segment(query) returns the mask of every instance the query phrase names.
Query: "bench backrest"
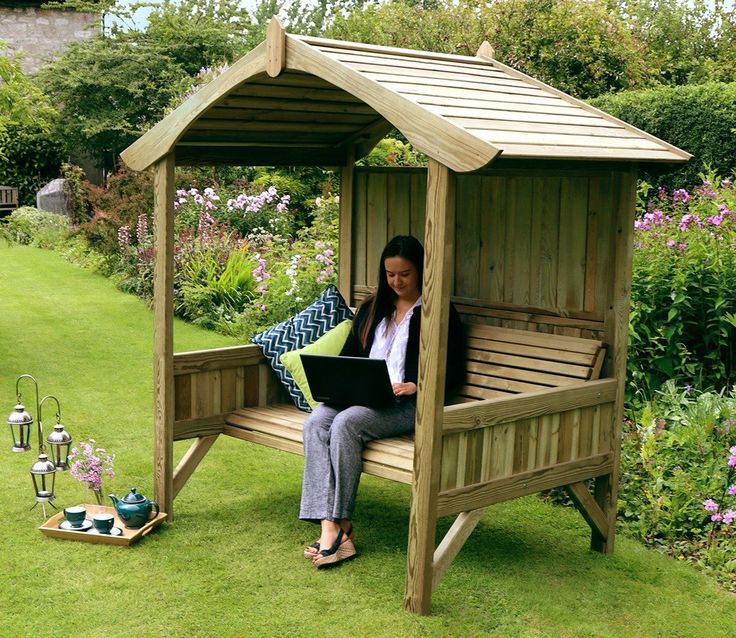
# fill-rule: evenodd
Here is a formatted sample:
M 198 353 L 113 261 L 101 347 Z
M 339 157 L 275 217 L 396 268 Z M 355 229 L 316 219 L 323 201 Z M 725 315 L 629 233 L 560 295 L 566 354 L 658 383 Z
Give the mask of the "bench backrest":
M 485 399 L 573 384 L 599 377 L 605 353 L 602 341 L 481 325 L 467 325 L 467 372 L 465 384 L 456 394 L 456 402 L 478 399 Z

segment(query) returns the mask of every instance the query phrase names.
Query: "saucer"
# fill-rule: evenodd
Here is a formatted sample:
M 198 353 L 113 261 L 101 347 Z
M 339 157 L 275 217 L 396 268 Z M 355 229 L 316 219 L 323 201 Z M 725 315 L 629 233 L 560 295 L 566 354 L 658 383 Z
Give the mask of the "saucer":
M 73 527 L 69 521 L 65 519 L 59 524 L 59 528 L 68 531 L 76 531 L 81 532 L 89 530 L 94 525 L 90 519 L 85 519 L 80 527 Z
M 87 533 L 89 534 L 105 536 L 121 536 L 123 532 L 121 528 L 117 527 L 113 527 L 109 533 L 103 533 L 97 530 L 96 528 L 92 527 Z

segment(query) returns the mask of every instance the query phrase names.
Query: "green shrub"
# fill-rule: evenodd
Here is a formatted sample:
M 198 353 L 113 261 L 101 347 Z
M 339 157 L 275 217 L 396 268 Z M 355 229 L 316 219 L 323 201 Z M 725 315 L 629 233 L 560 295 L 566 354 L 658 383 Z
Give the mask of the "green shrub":
M 62 242 L 69 233 L 69 221 L 65 216 L 31 207 L 25 206 L 14 210 L 7 219 L 7 236 L 16 243 L 29 244 L 44 248 L 53 248 Z
M 736 296 L 732 293 L 736 276 L 736 192 L 731 181 L 711 175 L 693 193 L 680 188 L 672 194 L 661 188 L 645 208 L 640 208 L 640 216 L 635 223 L 635 243 L 631 293 L 628 372 L 628 399 L 648 399 L 668 379 L 702 388 L 724 388 L 736 383 Z M 642 193 L 650 188 L 644 183 Z
M 36 192 L 52 179 L 59 178 L 62 161 L 61 144 L 36 124 L 26 125 L 15 124 L 8 126 L 6 131 L 0 135 L 0 184 L 18 187 L 20 204 L 31 206 L 35 205 Z
M 731 462 L 736 463 L 736 395 L 710 392 L 699 394 L 688 387 L 682 388 L 670 380 L 639 413 L 637 418 L 626 422 L 621 459 L 621 477 L 619 495 L 619 519 L 629 533 L 651 546 L 689 561 L 716 574 L 732 591 L 736 591 L 736 526 L 733 522 L 734 470 Z
M 683 167 L 657 178 L 658 183 L 671 190 L 677 187 L 691 188 L 699 184 L 699 175 L 706 165 L 721 174 L 727 174 L 733 167 L 733 161 L 736 156 L 736 135 L 733 130 L 736 119 L 736 83 L 713 83 L 623 92 L 605 95 L 591 100 L 591 104 L 641 129 L 693 154 L 693 159 Z M 650 181 L 654 178 L 650 175 L 646 177 Z

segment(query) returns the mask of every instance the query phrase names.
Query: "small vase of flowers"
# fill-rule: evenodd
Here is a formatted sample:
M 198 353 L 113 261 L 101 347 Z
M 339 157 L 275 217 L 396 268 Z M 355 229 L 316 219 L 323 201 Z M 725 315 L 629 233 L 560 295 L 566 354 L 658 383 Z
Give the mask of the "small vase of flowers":
M 71 475 L 80 482 L 86 483 L 88 488 L 94 492 L 96 500 L 99 505 L 103 504 L 102 483 L 103 476 L 107 475 L 110 479 L 115 477 L 113 466 L 115 455 L 107 453 L 105 449 L 97 447 L 94 438 L 80 442 L 79 447 L 73 448 L 69 456 Z

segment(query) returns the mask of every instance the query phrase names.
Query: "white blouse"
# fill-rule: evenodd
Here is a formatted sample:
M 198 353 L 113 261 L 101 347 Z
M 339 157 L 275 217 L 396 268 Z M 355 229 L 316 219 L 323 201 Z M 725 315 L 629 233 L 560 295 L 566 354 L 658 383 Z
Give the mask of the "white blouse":
M 409 334 L 410 321 L 415 309 L 422 305 L 421 295 L 398 324 L 394 321 L 395 313 L 381 321 L 377 326 L 370 352 L 369 357 L 375 359 L 386 359 L 390 378 L 392 383 L 402 383 L 404 379 L 406 350 Z

